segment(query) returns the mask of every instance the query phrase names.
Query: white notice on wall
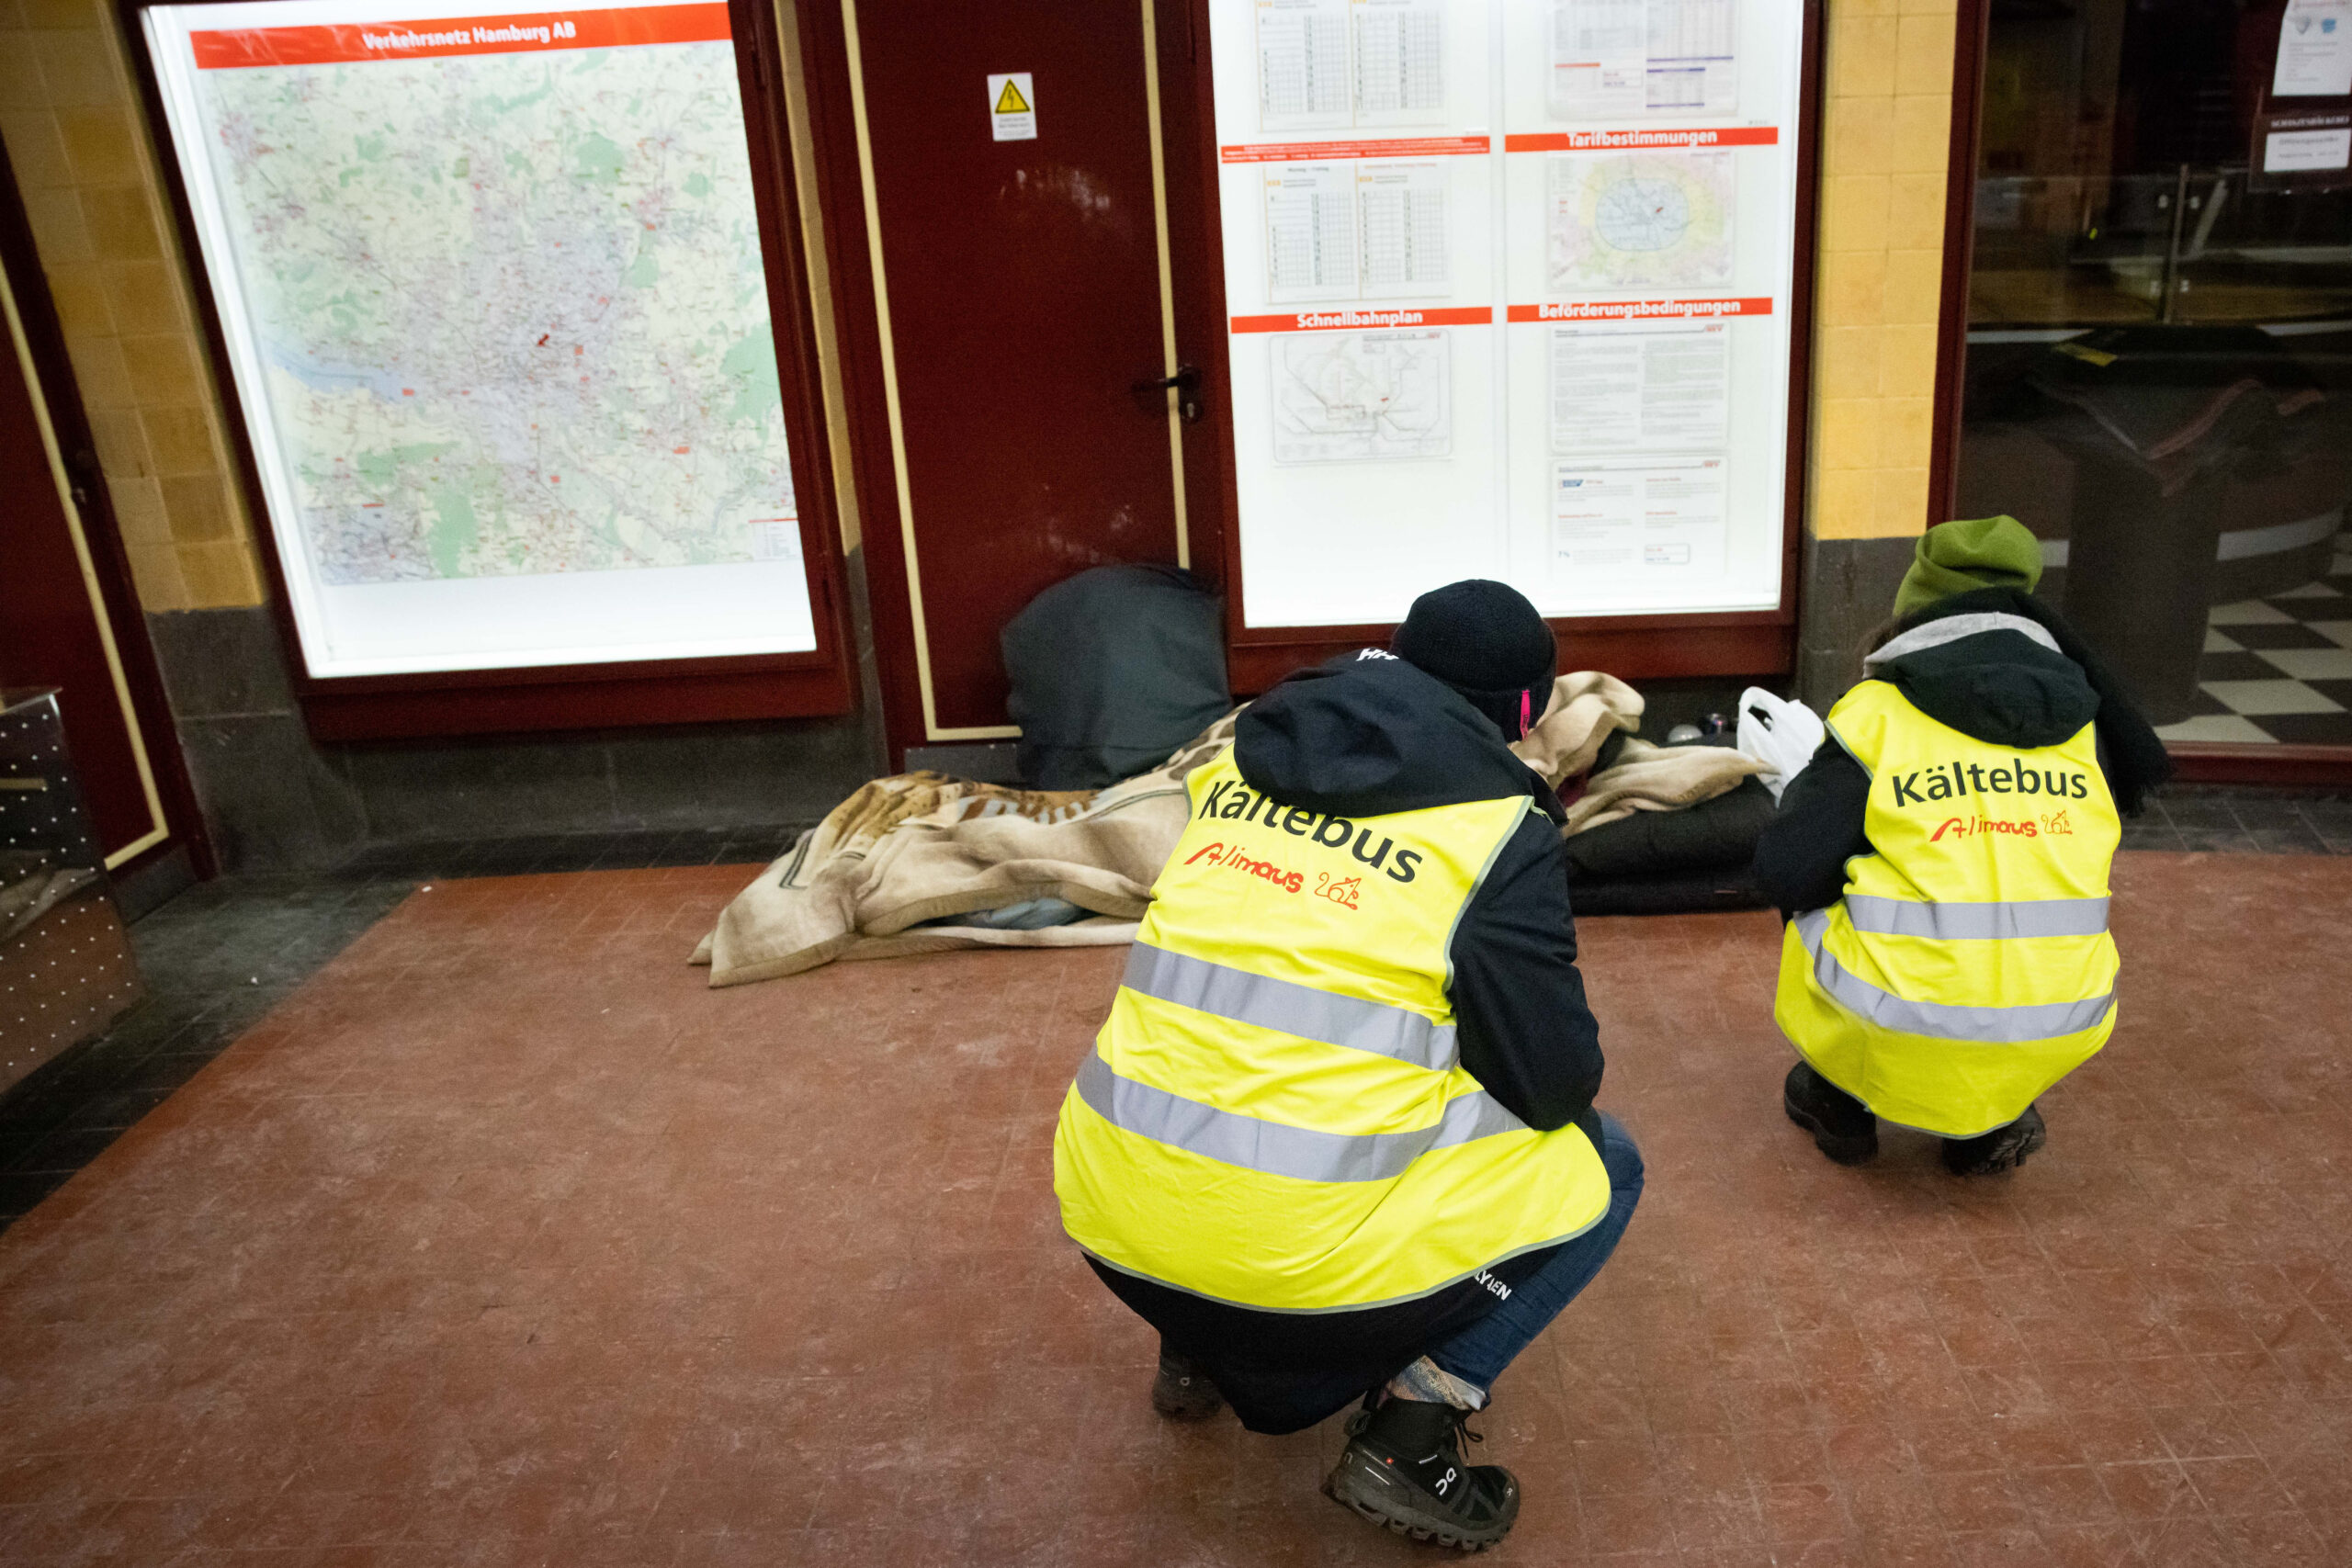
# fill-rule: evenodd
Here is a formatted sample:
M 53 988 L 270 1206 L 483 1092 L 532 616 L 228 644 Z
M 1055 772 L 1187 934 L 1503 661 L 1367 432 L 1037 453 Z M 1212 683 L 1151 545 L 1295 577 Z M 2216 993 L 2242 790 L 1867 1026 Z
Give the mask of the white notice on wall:
M 2273 132 L 2266 136 L 2263 166 L 2265 174 L 2337 172 L 2352 167 L 2352 128 L 2307 131 Z
M 1547 102 L 1551 118 L 1565 120 L 1620 120 L 1660 114 L 1682 116 L 1729 114 L 1736 109 L 1737 0 L 1551 0 L 1551 66 Z
M 786 517 L 757 519 L 748 524 L 752 557 L 756 560 L 800 560 L 802 552 L 797 519 Z
M 2341 96 L 2352 94 L 2352 0 L 2290 0 L 2280 23 L 2279 44 L 2271 88 L 2273 96 Z
M 1269 300 L 1278 303 L 1353 298 L 1357 295 L 1353 209 L 1354 170 L 1340 164 L 1284 164 L 1269 168 L 1263 175 Z
M 1273 456 L 1279 463 L 1442 458 L 1452 452 L 1450 333 L 1443 329 L 1355 333 L 1317 332 L 1282 334 L 1272 344 Z
M 1230 383 L 1208 417 L 1226 417 L 1238 624 L 1250 628 L 1352 627 L 1395 621 L 1430 583 L 1475 575 L 1511 582 L 1549 618 L 1707 616 L 1783 605 L 1792 425 L 1805 414 L 1792 349 L 1807 321 L 1798 272 L 1814 126 L 1806 100 L 1822 6 L 1803 0 L 1199 0 L 1214 107 L 1215 233 Z M 2309 98 L 2290 100 L 2243 140 L 2258 164 L 2265 133 L 2341 129 Z M 2293 175 L 2287 184 L 2317 186 L 2352 175 Z
M 1576 576 L 1648 577 L 1714 573 L 1723 570 L 1725 538 L 1724 459 L 1711 457 L 1672 460 L 1626 458 L 1556 464 L 1553 475 L 1553 549 L 1555 572 Z
M 1547 282 L 1551 292 L 1710 288 L 1731 280 L 1734 157 L 1728 151 L 1661 150 L 1620 153 L 1558 153 L 1547 160 Z
M 1729 325 L 1722 321 L 1665 323 L 1595 322 L 1556 327 L 1551 333 L 1552 446 L 1561 456 L 1641 451 L 1720 452 L 1728 440 Z
M 1272 131 L 1436 123 L 1445 110 L 1445 0 L 1255 0 L 1260 127 Z
M 1263 177 L 1269 301 L 1278 303 L 1362 298 L 1377 299 L 1442 295 L 1447 288 L 1446 170 L 1440 163 L 1392 164 L 1365 162 L 1286 164 L 1268 167 Z
M 987 75 L 992 139 L 996 141 L 1034 140 L 1037 135 L 1035 92 L 1031 73 L 1013 73 Z
M 1369 299 L 1442 295 L 1447 289 L 1446 168 L 1439 164 L 1359 164 L 1355 182 L 1363 295 Z
M 1255 8 L 1261 125 L 1267 130 L 1345 127 L 1351 119 L 1347 0 L 1261 0 Z
M 1355 121 L 1359 125 L 1378 126 L 1431 123 L 1442 118 L 1445 108 L 1444 57 L 1445 14 L 1442 0 L 1358 0 L 1353 6 L 1353 80 Z

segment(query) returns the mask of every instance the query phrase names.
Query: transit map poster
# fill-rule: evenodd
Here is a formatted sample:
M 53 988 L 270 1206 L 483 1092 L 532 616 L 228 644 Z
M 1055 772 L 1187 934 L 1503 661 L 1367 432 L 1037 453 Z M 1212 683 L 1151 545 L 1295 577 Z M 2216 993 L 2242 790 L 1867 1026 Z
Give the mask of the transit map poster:
M 1427 587 L 1473 574 L 1513 582 L 1550 617 L 1764 610 L 1779 606 L 1783 562 L 1804 20 L 1803 0 L 1208 0 L 1244 625 L 1267 628 L 1393 623 Z
M 733 46 L 723 3 L 495 14 L 442 0 L 275 0 L 147 9 L 144 24 L 311 674 L 332 677 L 804 651 L 816 647 Z

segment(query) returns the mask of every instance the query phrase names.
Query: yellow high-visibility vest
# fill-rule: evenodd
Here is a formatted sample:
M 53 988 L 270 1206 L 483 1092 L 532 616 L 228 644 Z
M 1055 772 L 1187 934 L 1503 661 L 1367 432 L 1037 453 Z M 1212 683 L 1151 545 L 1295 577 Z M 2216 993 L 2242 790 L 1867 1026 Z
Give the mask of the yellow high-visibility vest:
M 1860 682 L 1833 707 L 1826 722 L 1834 737 L 1871 775 L 1865 828 L 1875 852 L 1849 861 L 1847 894 L 1828 909 L 1799 913 L 1787 926 L 1774 1017 L 1784 1033 L 1818 1072 L 1887 1120 L 1951 1137 L 1972 1136 L 2006 1124 L 2106 1043 L 2115 1024 L 2118 955 L 2108 928 L 2109 876 L 2120 821 L 2098 761 L 2092 725 L 2055 746 L 2023 750 L 1982 741 L 1925 716 L 1887 682 Z
M 1447 951 L 1457 916 L 1533 803 L 1523 795 L 1351 820 L 1273 803 L 1242 780 L 1229 749 L 1189 776 L 1192 820 L 1159 881 L 1110 1014 L 1063 1104 L 1055 1146 L 1055 1184 L 1068 1234 L 1109 1267 L 1224 1303 L 1289 1313 L 1346 1310 L 1410 1299 L 1445 1288 L 1511 1256 L 1571 1238 L 1600 1219 L 1611 1197 L 1605 1168 L 1581 1129 L 1537 1133 L 1490 1098 L 1457 1060 Z

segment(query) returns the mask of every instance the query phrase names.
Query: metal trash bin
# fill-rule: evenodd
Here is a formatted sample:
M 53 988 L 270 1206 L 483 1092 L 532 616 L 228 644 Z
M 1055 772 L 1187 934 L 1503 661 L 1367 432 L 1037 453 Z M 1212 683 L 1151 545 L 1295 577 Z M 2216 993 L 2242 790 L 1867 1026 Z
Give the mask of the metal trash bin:
M 85 812 L 54 692 L 10 693 L 0 705 L 0 1090 L 74 1046 L 102 1032 L 144 996 L 127 933 L 114 901 L 99 847 Z

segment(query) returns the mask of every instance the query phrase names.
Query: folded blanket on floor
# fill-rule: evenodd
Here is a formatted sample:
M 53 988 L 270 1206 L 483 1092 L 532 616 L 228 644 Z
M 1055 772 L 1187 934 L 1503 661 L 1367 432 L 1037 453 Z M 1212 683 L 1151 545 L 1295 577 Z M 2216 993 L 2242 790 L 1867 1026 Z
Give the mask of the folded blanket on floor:
M 1714 746 L 1658 747 L 1634 738 L 1644 708 L 1644 698 L 1614 677 L 1591 671 L 1558 676 L 1544 717 L 1512 749 L 1558 791 L 1568 816 L 1563 835 L 1574 835 L 1641 811 L 1671 811 L 1692 806 L 1729 791 L 1744 778 L 1763 772 L 1763 764 L 1734 750 Z M 1626 737 L 1609 756 L 1608 766 L 1594 770 L 1605 746 L 1621 730 Z
M 1697 745 L 1660 747 L 1629 738 L 1611 767 L 1591 775 L 1581 796 L 1566 805 L 1567 819 L 1563 834 L 1571 835 L 1618 820 L 1636 811 L 1671 811 L 1693 806 L 1728 791 L 1743 779 L 1762 772 L 1762 764 L 1738 751 L 1724 747 Z
M 1024 791 L 920 773 L 874 781 L 845 801 L 731 902 L 691 961 L 709 964 L 714 987 L 793 975 L 837 959 L 867 959 L 983 946 L 1061 946 L 1126 942 L 1188 817 L 1183 778 L 1232 739 L 1228 715 L 1159 768 L 1100 791 Z M 926 923 L 1047 897 L 1062 898 L 1091 911 L 1093 918 L 1035 931 Z
M 1187 818 L 1184 776 L 1232 740 L 1234 715 L 1225 716 L 1159 768 L 1100 791 L 1027 791 L 920 773 L 876 780 L 861 788 L 734 899 L 691 959 L 710 967 L 714 987 L 781 977 L 829 963 L 987 946 L 1069 946 L 1128 942 Z M 1585 671 L 1558 677 L 1544 718 L 1514 750 L 1566 795 L 1571 834 L 1641 812 L 1670 812 L 1724 793 L 1761 765 L 1735 751 L 1714 747 L 1655 748 L 1634 739 L 1644 699 L 1613 676 Z M 954 919 L 1043 899 L 1064 899 L 1090 914 L 1070 923 L 1020 929 L 1028 920 L 957 923 Z

